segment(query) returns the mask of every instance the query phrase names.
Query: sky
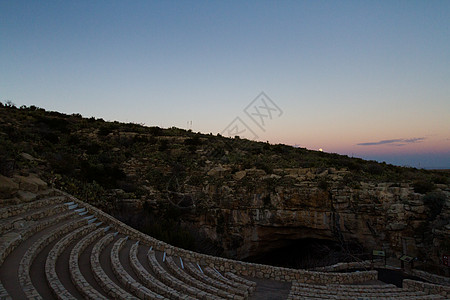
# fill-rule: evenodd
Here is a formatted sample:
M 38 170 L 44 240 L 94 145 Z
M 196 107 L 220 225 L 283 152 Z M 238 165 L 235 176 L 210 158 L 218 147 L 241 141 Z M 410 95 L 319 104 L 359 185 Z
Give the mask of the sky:
M 421 168 L 450 168 L 450 1 L 137 1 L 33 1 L 1 0 L 0 5 L 0 102 L 11 101 L 17 105 L 31 105 L 71 114 L 156 126 L 186 128 L 198 132 L 234 136 L 295 146 Z

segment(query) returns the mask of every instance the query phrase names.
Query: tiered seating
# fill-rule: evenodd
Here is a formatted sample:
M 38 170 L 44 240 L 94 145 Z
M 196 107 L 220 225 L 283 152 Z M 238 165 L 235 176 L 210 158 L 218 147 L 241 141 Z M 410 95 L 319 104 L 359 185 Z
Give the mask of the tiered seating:
M 395 285 L 339 285 L 335 284 L 321 285 L 293 282 L 288 299 L 368 299 L 398 299 L 396 300 L 405 299 L 445 299 L 439 295 L 428 295 L 423 292 L 417 291 L 411 291 L 396 287 Z
M 200 265 L 189 262 L 184 262 L 184 266 L 186 271 L 192 276 L 201 281 L 205 284 L 212 286 L 216 288 L 224 290 L 230 294 L 233 294 L 238 296 L 242 296 L 243 299 L 247 299 L 249 295 L 248 291 L 239 289 L 232 286 L 227 285 L 207 276 L 203 271 Z
M 139 279 L 150 289 L 165 297 L 172 299 L 196 299 L 186 295 L 180 294 L 178 291 L 166 285 L 154 276 L 143 266 L 139 260 L 137 255 L 139 242 L 132 245 L 129 255 L 131 266 L 133 270 Z
M 205 274 L 214 279 L 226 285 L 236 289 L 243 290 L 247 290 L 248 294 L 253 292 L 255 288 L 253 284 L 251 285 L 245 285 L 239 282 L 231 280 L 222 275 L 221 273 L 214 268 L 214 269 L 210 267 L 207 267 L 203 268 Z
M 39 297 L 39 293 L 34 286 L 31 279 L 30 272 L 31 265 L 34 259 L 43 248 L 50 243 L 56 239 L 73 230 L 87 223 L 86 219 L 78 218 L 71 222 L 67 223 L 47 234 L 42 237 L 32 245 L 25 254 L 22 259 L 19 265 L 19 281 L 22 288 L 28 298 Z
M 94 247 L 92 251 L 91 258 L 91 267 L 95 278 L 100 285 L 112 298 L 125 299 L 138 299 L 123 289 L 114 282 L 105 272 L 102 267 L 100 263 L 100 255 L 101 251 L 105 248 L 107 244 L 112 242 L 114 238 L 115 234 L 111 233 L 106 235 L 97 242 Z
M 83 294 L 86 298 L 91 299 L 96 299 L 107 300 L 108 298 L 104 296 L 101 292 L 94 288 L 86 279 L 83 275 L 80 269 L 79 263 L 80 255 L 85 249 L 88 245 L 102 237 L 109 228 L 108 227 L 104 228 L 100 228 L 92 232 L 79 241 L 72 249 L 70 254 L 69 269 L 70 274 L 71 278 L 79 292 Z
M 256 299 L 255 292 L 260 284 L 266 284 L 269 279 L 264 279 L 266 283 L 252 281 L 250 276 L 245 278 L 234 273 L 220 270 L 234 270 L 221 264 L 222 260 L 209 260 L 200 255 L 162 247 L 160 242 L 152 239 L 134 235 L 121 224 L 78 200 L 68 201 L 66 197 L 51 197 L 22 204 L 16 204 L 0 208 L 0 299 L 142 299 L 231 299 L 235 300 Z M 308 284 L 293 282 L 288 299 L 444 299 L 445 297 L 421 291 L 411 283 L 409 289 L 398 288 L 392 285 L 373 286 L 365 285 Z M 286 296 L 290 286 L 284 282 L 283 288 Z M 265 289 L 260 289 L 256 294 L 261 295 Z M 226 264 L 234 264 L 229 259 Z M 104 223 L 97 221 L 98 216 Z M 118 231 L 113 233 L 111 227 Z
M 156 257 L 155 251 L 149 249 L 148 254 L 148 260 L 153 272 L 155 273 L 157 278 L 165 284 L 177 290 L 182 293 L 185 293 L 197 298 L 204 299 L 216 299 L 213 295 L 191 286 L 187 285 L 182 281 L 177 278 L 171 274 L 164 268 L 160 265 Z
M 60 280 L 57 273 L 56 268 L 57 259 L 66 248 L 73 240 L 77 240 L 81 237 L 92 231 L 95 228 L 100 225 L 100 223 L 96 224 L 91 223 L 80 228 L 68 234 L 57 242 L 49 253 L 46 260 L 45 270 L 45 274 L 48 282 L 55 295 L 60 299 L 75 299 L 70 293 L 64 286 Z
M 119 257 L 119 252 L 122 247 L 127 239 L 128 238 L 121 238 L 116 241 L 112 249 L 110 259 L 111 257 L 111 262 L 114 273 L 119 280 L 135 295 L 141 299 L 164 299 L 164 297 L 150 290 L 139 282 L 134 279 L 131 275 L 126 272 L 121 263 Z
M 30 285 L 29 268 L 40 247 L 45 244 L 44 238 L 48 238 L 50 232 L 57 234 L 64 234 L 65 226 L 73 220 L 76 216 L 76 211 L 68 211 L 69 204 L 61 205 L 65 198 L 63 197 L 54 197 L 50 198 L 23 204 L 7 206 L 0 209 L 0 214 L 7 217 L 1 221 L 4 234 L 0 237 L 0 264 L 5 273 L 8 274 L 8 284 L 21 295 L 25 297 L 24 291 L 21 288 L 21 284 L 27 287 L 27 292 L 33 293 L 34 288 Z M 7 287 L 3 283 L 0 292 L 3 298 L 7 298 L 9 293 L 6 289 Z M 18 259 L 13 257 L 18 255 L 15 253 L 22 253 Z M 37 209 L 33 209 L 33 204 L 36 204 Z M 64 227 L 63 231 L 59 231 L 60 227 Z M 54 228 L 52 232 L 46 228 Z M 46 232 L 46 237 L 43 237 L 43 232 Z M 28 246 L 26 242 L 33 240 L 34 242 L 28 242 Z M 11 226 L 7 223 L 15 224 Z
M 166 266 L 175 277 L 184 282 L 189 286 L 192 286 L 204 291 L 209 294 L 209 297 L 214 298 L 217 296 L 224 298 L 233 298 L 233 296 L 222 290 L 212 286 L 206 285 L 200 281 L 196 279 L 187 273 L 175 263 L 172 257 L 167 256 L 165 261 L 167 262 Z M 181 263 L 182 265 L 182 260 Z M 184 270 L 184 265 L 183 268 Z
M 41 219 L 50 214 L 54 215 L 61 212 L 68 207 L 61 202 L 65 199 L 62 197 L 51 197 L 53 198 L 32 202 L 22 206 L 18 205 L 14 205 L 13 207 L 9 207 L 0 209 L 0 215 L 5 216 L 0 222 L 0 235 L 16 227 L 23 227 L 25 222 L 28 222 Z M 59 203 L 61 204 L 51 206 L 49 210 L 49 208 L 44 206 L 52 205 Z M 30 208 L 33 208 L 33 210 L 29 211 Z

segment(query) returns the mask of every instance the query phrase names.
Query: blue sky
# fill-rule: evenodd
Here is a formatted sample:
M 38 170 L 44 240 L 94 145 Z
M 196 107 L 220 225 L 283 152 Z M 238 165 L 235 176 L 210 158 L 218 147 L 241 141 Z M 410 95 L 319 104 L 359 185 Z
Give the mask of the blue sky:
M 0 101 L 10 100 L 19 105 L 36 105 L 46 109 L 116 120 L 168 127 L 176 126 L 206 133 L 220 133 L 237 117 L 262 140 L 299 146 L 411 166 L 450 168 L 450 1 L 148 1 L 14 1 L 2 0 L 0 6 Z M 245 113 L 245 109 L 263 90 L 282 113 L 267 119 L 262 129 Z

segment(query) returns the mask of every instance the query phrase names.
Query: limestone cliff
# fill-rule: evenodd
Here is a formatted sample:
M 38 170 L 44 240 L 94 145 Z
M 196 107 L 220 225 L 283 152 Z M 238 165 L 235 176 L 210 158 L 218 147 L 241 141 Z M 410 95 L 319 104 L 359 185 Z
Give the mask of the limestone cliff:
M 205 236 L 219 244 L 224 250 L 226 256 L 242 259 L 256 255 L 261 252 L 282 246 L 289 241 L 308 238 L 331 240 L 339 242 L 358 242 L 370 253 L 373 249 L 384 250 L 390 255 L 406 254 L 436 263 L 444 251 L 448 251 L 448 242 L 450 238 L 450 188 L 445 185 L 440 185 L 435 193 L 445 197 L 445 202 L 436 216 L 431 216 L 433 207 L 424 203 L 424 195 L 415 193 L 410 183 L 359 183 L 353 187 L 343 185 L 340 179 L 348 172 L 344 171 L 329 170 L 317 175 L 317 170 L 303 169 L 276 170 L 276 174 L 266 175 L 260 170 L 253 169 L 234 174 L 235 181 L 228 182 L 225 186 L 206 185 L 205 192 L 213 199 L 221 199 L 214 204 L 205 208 L 200 212 L 197 208 L 188 220 Z M 246 189 L 239 181 L 252 176 L 255 187 Z M 276 179 L 281 185 L 268 186 L 266 181 Z M 290 179 L 291 184 L 282 183 L 282 178 Z M 224 174 L 209 172 L 217 178 Z

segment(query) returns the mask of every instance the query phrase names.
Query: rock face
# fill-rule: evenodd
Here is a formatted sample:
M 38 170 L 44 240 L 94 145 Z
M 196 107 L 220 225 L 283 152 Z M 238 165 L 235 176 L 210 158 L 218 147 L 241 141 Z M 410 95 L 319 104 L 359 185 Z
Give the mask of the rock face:
M 356 188 L 341 186 L 332 180 L 325 189 L 320 182 L 302 180 L 289 187 L 276 187 L 270 191 L 262 185 L 247 194 L 238 193 L 233 187 L 215 189 L 215 197 L 221 199 L 216 207 L 211 207 L 204 213 L 195 217 L 191 222 L 202 234 L 222 247 L 226 256 L 241 259 L 254 256 L 266 251 L 283 246 L 290 241 L 310 238 L 335 241 L 356 242 L 363 246 L 370 254 L 372 250 L 384 250 L 390 255 L 398 256 L 405 254 L 437 262 L 445 250 L 445 242 L 450 239 L 449 221 L 450 211 L 449 191 L 442 191 L 448 200 L 435 220 L 429 220 L 429 208 L 424 204 L 423 195 L 415 193 L 409 184 L 375 183 L 362 183 Z M 304 171 L 300 176 L 307 177 L 312 175 Z M 241 172 L 234 177 L 242 177 Z M 233 197 L 228 193 L 234 193 Z

